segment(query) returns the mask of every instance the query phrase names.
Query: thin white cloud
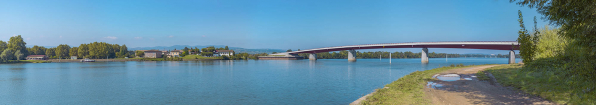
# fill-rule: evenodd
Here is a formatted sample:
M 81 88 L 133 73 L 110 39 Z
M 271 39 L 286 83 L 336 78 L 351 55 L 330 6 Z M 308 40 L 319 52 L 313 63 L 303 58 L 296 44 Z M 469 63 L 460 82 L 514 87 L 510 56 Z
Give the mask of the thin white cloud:
M 108 37 L 103 37 L 105 38 L 114 40 L 118 38 L 117 37 L 111 36 L 106 36 Z
M 26 40 L 30 40 L 32 38 L 26 38 Z
M 64 37 L 60 35 L 59 38 L 60 38 Z
M 143 39 L 143 37 L 134 37 L 134 39 Z
M 202 37 L 207 37 L 204 35 L 202 35 Z
M 175 36 L 171 35 L 167 37 L 172 38 Z

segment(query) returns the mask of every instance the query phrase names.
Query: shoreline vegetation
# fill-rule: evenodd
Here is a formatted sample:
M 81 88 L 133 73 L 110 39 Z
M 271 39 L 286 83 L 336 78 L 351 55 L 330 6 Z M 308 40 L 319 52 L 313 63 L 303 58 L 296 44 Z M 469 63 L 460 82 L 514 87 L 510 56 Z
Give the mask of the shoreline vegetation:
M 419 71 L 414 72 L 404 76 L 393 82 L 384 86 L 387 88 L 376 89 L 378 90 L 368 97 L 363 101 L 359 104 L 366 105 L 389 104 L 431 104 L 431 100 L 425 99 L 424 89 L 425 85 L 428 81 L 433 80 L 432 76 L 441 72 L 448 70 L 460 68 L 474 67 L 480 65 L 471 65 L 465 66 L 461 64 L 456 65 L 452 65 L 449 67 L 442 67 L 429 70 Z

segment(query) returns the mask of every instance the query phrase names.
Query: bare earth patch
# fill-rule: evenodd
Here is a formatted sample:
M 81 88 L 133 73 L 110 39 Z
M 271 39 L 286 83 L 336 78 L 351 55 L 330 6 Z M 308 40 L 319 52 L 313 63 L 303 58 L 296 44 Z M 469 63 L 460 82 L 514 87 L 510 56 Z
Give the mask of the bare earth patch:
M 483 66 L 480 66 L 465 68 L 448 70 L 432 77 L 437 78 L 444 79 L 444 81 L 440 80 L 436 80 L 430 81 L 424 90 L 427 99 L 429 99 L 433 104 L 448 105 L 456 105 L 479 104 L 512 104 L 516 105 L 525 104 L 554 104 L 539 97 L 532 96 L 527 94 L 504 87 L 494 84 L 494 85 L 487 81 L 479 81 L 475 74 L 476 73 L 490 67 L 499 66 L 497 65 L 487 65 Z M 457 78 L 461 78 L 457 80 L 453 80 L 453 78 Z

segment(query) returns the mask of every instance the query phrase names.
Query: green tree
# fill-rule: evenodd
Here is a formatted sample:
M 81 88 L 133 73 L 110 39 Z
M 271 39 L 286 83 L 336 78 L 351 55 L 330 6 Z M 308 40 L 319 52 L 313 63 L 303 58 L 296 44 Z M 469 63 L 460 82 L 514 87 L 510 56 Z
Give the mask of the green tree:
M 88 58 L 88 55 L 89 53 L 87 44 L 81 44 L 78 49 L 77 54 L 80 58 Z
M 228 46 L 225 46 L 224 50 L 225 48 L 225 50 L 229 50 Z
M 48 48 L 45 53 L 46 56 L 50 58 L 55 58 L 56 54 L 55 53 L 56 48 Z
M 122 45 L 121 47 L 120 45 L 119 54 L 120 55 L 119 58 L 129 57 L 127 56 L 129 56 L 127 52 L 128 52 L 126 45 Z
M 293 52 L 291 51 L 293 50 L 289 49 L 285 52 Z
M 77 58 L 74 59 L 78 59 L 79 56 L 78 55 L 78 47 L 72 47 L 69 51 L 69 55 L 72 56 L 77 56 Z
M 518 32 L 519 36 L 517 40 L 520 45 L 520 54 L 522 58 L 524 63 L 528 63 L 532 62 L 534 54 L 535 49 L 534 48 L 535 45 L 532 37 L 528 32 L 526 29 L 524 24 L 522 12 L 519 9 L 518 11 L 519 18 L 518 21 L 519 23 L 521 28 Z
M 527 6 L 531 8 L 536 8 L 538 12 L 545 16 L 542 18 L 549 20 L 551 24 L 555 25 L 560 26 L 561 34 L 569 38 L 576 40 L 576 44 L 583 46 L 584 50 L 592 53 L 584 56 L 589 56 L 593 59 L 596 58 L 596 28 L 593 27 L 596 26 L 596 16 L 593 14 L 596 13 L 596 0 L 509 0 L 512 2 L 517 2 L 518 5 Z
M 20 53 L 28 54 L 26 47 L 26 42 L 24 42 L 22 37 L 20 36 L 22 35 L 17 35 L 19 36 L 15 36 L 11 37 L 9 41 L 8 42 L 8 48 L 14 50 L 14 51 L 18 50 L 22 52 Z
M 36 45 L 35 45 L 30 49 L 32 50 L 29 50 L 30 55 L 45 55 L 45 52 L 46 48 L 42 46 L 41 47 Z
M 0 40 L 0 51 L 3 51 L 8 48 L 8 46 L 6 42 Z
M 5 49 L 2 53 L 1 55 L 0 53 L 0 57 L 2 61 L 3 62 L 9 62 L 9 60 L 12 60 L 14 55 L 13 56 L 12 49 L 8 48 L 10 49 Z
M 22 60 L 24 58 L 24 54 L 19 51 L 21 50 L 16 50 L 16 51 L 14 56 L 17 61 Z
M 144 57 L 144 52 L 142 51 L 136 51 L 136 54 L 135 55 L 139 57 Z
M 57 57 L 61 59 L 64 58 L 68 58 L 69 56 L 69 54 L 70 46 L 69 46 L 65 44 L 60 44 L 60 45 L 56 47 L 55 53 Z

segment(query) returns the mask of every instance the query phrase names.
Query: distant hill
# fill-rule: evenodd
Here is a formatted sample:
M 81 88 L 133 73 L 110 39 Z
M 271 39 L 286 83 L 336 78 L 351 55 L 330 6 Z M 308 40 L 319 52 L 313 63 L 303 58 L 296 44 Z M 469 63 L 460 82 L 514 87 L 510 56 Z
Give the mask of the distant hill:
M 175 45 L 171 46 L 164 46 L 146 47 L 142 47 L 128 48 L 128 50 L 153 50 L 151 49 L 160 50 L 172 50 L 176 49 L 178 50 L 186 48 L 184 47 L 192 48 L 194 49 L 195 47 L 200 49 L 212 46 L 217 47 L 215 48 L 226 47 L 223 45 L 198 45 L 194 46 L 184 45 Z M 264 53 L 281 52 L 285 52 L 285 50 L 277 49 L 248 49 L 237 47 L 229 47 L 230 50 L 233 50 L 237 53 L 247 53 L 251 54 Z

